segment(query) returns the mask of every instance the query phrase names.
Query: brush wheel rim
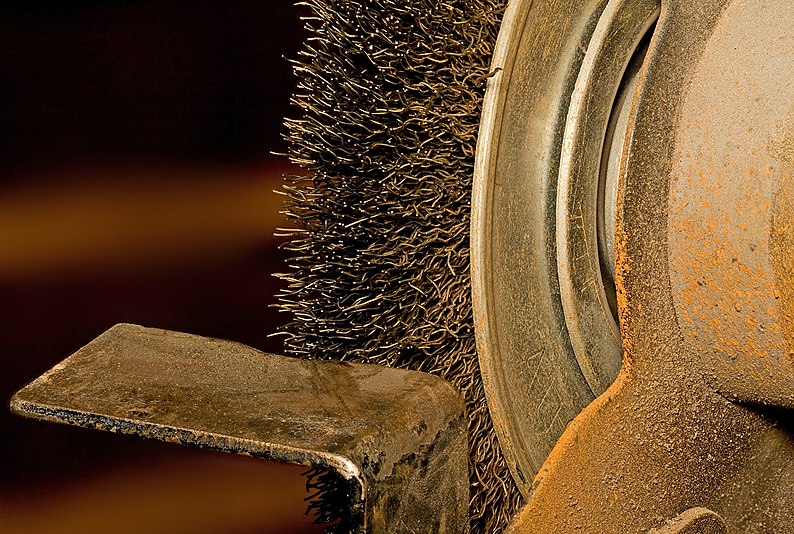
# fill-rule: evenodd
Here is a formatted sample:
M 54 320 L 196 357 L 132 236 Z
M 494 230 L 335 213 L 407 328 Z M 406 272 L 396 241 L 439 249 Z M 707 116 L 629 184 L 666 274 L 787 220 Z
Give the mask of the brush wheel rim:
M 495 429 L 514 479 L 524 496 L 530 495 L 532 481 L 568 423 L 615 380 L 622 361 L 619 330 L 605 289 L 604 254 L 612 248 L 599 242 L 599 220 L 603 226 L 603 189 L 614 191 L 617 171 L 604 172 L 601 167 L 615 161 L 612 145 L 619 143 L 618 152 L 630 130 L 625 94 L 636 82 L 638 69 L 631 60 L 659 13 L 658 0 L 570 0 L 566 2 L 518 0 L 509 4 L 498 38 L 484 104 L 476 157 L 472 207 L 472 290 L 478 358 Z M 609 137 L 619 116 L 624 117 L 614 140 Z

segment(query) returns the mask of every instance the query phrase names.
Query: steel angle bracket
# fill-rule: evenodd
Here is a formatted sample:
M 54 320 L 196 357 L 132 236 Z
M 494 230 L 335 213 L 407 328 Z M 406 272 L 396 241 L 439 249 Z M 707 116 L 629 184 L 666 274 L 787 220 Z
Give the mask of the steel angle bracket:
M 242 344 L 122 323 L 116 325 L 15 394 L 11 401 L 11 411 L 27 417 L 149 438 L 201 448 L 329 469 L 345 482 L 344 498 L 352 532 L 466 532 L 468 528 L 468 460 L 464 406 L 459 394 L 448 382 L 429 374 L 361 364 L 309 361 L 262 353 Z

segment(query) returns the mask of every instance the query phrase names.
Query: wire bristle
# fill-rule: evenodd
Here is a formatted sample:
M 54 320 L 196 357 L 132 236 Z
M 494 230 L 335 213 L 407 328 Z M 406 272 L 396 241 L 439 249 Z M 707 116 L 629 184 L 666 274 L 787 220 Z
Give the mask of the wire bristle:
M 355 482 L 343 479 L 338 473 L 323 467 L 316 466 L 308 469 L 303 475 L 306 479 L 306 488 L 309 495 L 306 499 L 309 503 L 306 515 L 312 514 L 316 524 L 326 525 L 324 530 L 328 534 L 346 534 L 353 531 L 356 525 L 360 523 L 360 511 L 352 511 L 344 503 L 351 503 Z
M 476 139 L 489 64 L 506 0 L 306 0 L 310 13 L 305 19 L 310 35 L 294 67 L 300 81 L 293 101 L 302 111 L 297 119 L 287 120 L 290 159 L 311 173 L 286 179 L 286 214 L 297 226 L 285 248 L 294 252 L 289 273 L 281 275 L 289 284 L 280 295 L 280 309 L 292 313 L 293 320 L 285 327 L 287 352 L 306 358 L 350 360 L 407 368 L 438 374 L 455 384 L 466 397 L 469 420 L 471 502 L 470 513 L 472 532 L 500 532 L 522 501 L 499 448 L 487 407 L 475 351 L 469 275 L 469 234 L 471 190 Z M 310 483 L 332 502 L 333 487 L 323 487 L 321 474 L 313 473 Z M 324 503 L 323 520 L 342 519 L 343 511 Z

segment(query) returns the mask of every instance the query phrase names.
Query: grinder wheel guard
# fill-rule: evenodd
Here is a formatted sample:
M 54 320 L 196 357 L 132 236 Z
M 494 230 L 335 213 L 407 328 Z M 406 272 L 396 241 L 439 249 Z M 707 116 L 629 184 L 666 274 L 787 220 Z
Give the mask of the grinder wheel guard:
M 22 416 L 308 466 L 309 508 L 330 533 L 498 533 L 794 533 L 794 46 L 794 1 L 780 0 L 307 0 L 301 2 L 309 35 L 294 65 L 298 78 L 295 118 L 287 119 L 288 157 L 307 172 L 287 178 L 284 191 L 291 257 L 279 305 L 289 318 L 281 333 L 291 357 L 267 354 L 232 342 L 128 324 L 116 325 L 14 394 L 9 407 Z
M 288 179 L 286 213 L 297 225 L 288 248 L 295 252 L 280 306 L 295 317 L 286 329 L 288 351 L 301 357 L 351 360 L 419 370 L 445 377 L 464 393 L 469 424 L 471 528 L 473 532 L 500 532 L 543 479 L 533 480 L 570 422 L 614 383 L 623 362 L 618 317 L 627 322 L 627 289 L 619 284 L 630 263 L 615 260 L 628 249 L 622 201 L 641 218 L 655 216 L 662 225 L 668 213 L 644 209 L 644 203 L 666 204 L 666 185 L 627 190 L 627 161 L 645 158 L 640 145 L 630 152 L 638 127 L 637 95 L 657 88 L 660 116 L 657 127 L 678 126 L 666 109 L 681 112 L 675 93 L 690 82 L 705 44 L 731 2 L 712 3 L 644 0 L 494 1 L 308 0 L 306 22 L 311 35 L 294 67 L 301 81 L 294 99 L 302 114 L 288 122 L 291 159 L 310 173 Z M 330 522 L 345 513 L 335 501 L 333 475 L 320 471 L 312 474 L 319 495 L 313 506 Z M 792 8 L 784 2 L 754 2 L 741 13 L 725 17 L 727 27 L 754 12 L 773 13 L 791 23 Z M 784 89 L 779 116 L 786 116 L 791 94 L 779 43 L 767 51 Z M 662 74 L 655 88 L 641 85 L 644 61 L 652 56 Z M 668 280 L 666 267 L 643 282 L 645 292 Z M 783 407 L 791 400 L 791 361 L 783 377 Z M 667 55 L 677 31 L 690 49 Z M 790 44 L 790 31 L 773 24 L 777 37 Z M 735 33 L 720 44 L 744 43 L 747 34 Z M 771 14 L 743 31 L 764 31 Z M 648 232 L 649 250 L 661 233 Z M 668 153 L 658 156 L 662 166 L 672 159 Z M 647 195 L 641 202 L 629 200 L 634 193 Z M 750 401 L 768 404 L 763 393 Z M 623 531 L 616 524 L 599 532 Z M 686 194 L 701 199 L 694 188 Z

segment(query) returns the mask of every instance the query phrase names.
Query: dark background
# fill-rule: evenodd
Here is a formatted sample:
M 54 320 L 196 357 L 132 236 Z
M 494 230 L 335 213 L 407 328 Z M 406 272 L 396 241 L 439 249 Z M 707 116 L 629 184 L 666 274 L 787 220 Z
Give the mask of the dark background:
M 0 393 L 3 399 L 115 323 L 128 322 L 235 340 L 269 351 L 281 352 L 279 337 L 269 337 L 285 319 L 271 306 L 279 283 L 271 274 L 284 269 L 284 258 L 272 233 L 285 224 L 278 213 L 281 198 L 273 194 L 289 165 L 271 152 L 284 152 L 282 117 L 298 113 L 288 105 L 295 82 L 285 57 L 295 57 L 302 35 L 298 11 L 289 0 L 186 1 L 146 0 L 43 2 L 15 0 L 0 6 Z M 0 532 L 63 532 L 296 532 L 305 529 L 303 481 L 297 468 L 12 417 L 6 406 L 0 413 Z
M 259 161 L 280 145 L 281 124 L 293 83 L 289 66 L 282 56 L 295 57 L 300 31 L 296 9 L 286 0 L 222 2 L 216 1 L 118 0 L 114 2 L 75 0 L 68 2 L 10 0 L 0 8 L 0 59 L 2 63 L 0 145 L 0 163 L 23 165 L 102 158 L 124 158 L 156 160 L 218 162 L 229 164 Z

